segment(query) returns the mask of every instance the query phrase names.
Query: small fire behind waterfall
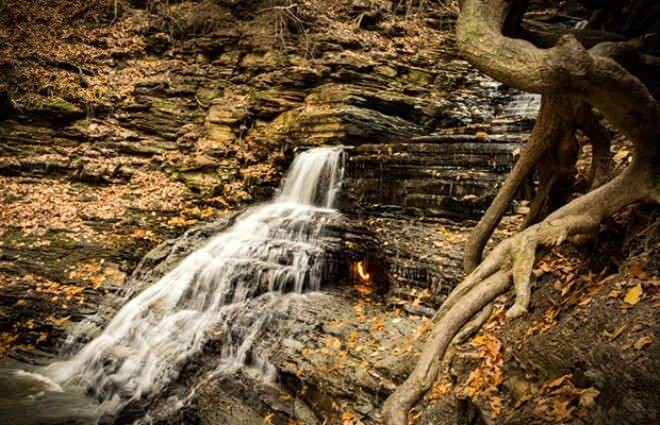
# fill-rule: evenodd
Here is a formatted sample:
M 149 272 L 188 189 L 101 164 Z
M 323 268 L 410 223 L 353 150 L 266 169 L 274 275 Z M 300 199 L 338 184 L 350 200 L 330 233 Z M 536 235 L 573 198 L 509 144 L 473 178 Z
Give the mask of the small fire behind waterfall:
M 86 345 L 70 360 L 53 364 L 46 369 L 45 375 L 62 386 L 73 384 L 81 386 L 98 399 L 105 414 L 114 415 L 130 402 L 162 391 L 176 377 L 183 363 L 201 350 L 211 331 L 222 334 L 222 369 L 231 373 L 243 364 L 255 337 L 267 318 L 268 307 L 239 316 L 248 300 L 263 295 L 265 303 L 277 303 L 276 295 L 285 292 L 301 292 L 319 289 L 327 266 L 327 255 L 319 238 L 326 225 L 339 216 L 333 205 L 341 184 L 343 173 L 343 154 L 341 148 L 317 148 L 302 153 L 295 159 L 278 195 L 273 201 L 250 209 L 239 217 L 233 226 L 209 240 L 205 245 L 185 258 L 176 268 L 125 304 L 117 313 L 102 333 Z

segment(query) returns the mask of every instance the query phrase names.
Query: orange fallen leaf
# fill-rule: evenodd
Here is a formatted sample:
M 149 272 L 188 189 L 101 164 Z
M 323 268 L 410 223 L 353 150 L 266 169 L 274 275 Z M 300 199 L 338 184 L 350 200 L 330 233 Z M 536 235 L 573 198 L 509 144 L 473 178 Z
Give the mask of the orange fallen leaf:
M 431 392 L 429 399 L 437 401 L 444 397 L 446 395 L 450 393 L 452 386 L 451 382 L 448 378 L 444 377 L 435 382 L 432 387 Z
M 634 277 L 638 278 L 639 279 L 644 279 L 648 278 L 648 276 L 639 263 L 634 263 L 636 264 L 632 264 L 628 269 L 628 272 Z
M 636 341 L 633 345 L 637 350 L 640 350 L 649 345 L 653 342 L 653 338 L 652 334 L 648 334 L 644 336 L 643 336 Z
M 608 331 L 603 332 L 604 335 L 609 337 L 612 340 L 616 339 L 624 330 L 626 327 L 625 323 L 624 325 L 619 326 L 613 333 L 606 332 Z
M 580 395 L 580 399 L 579 404 L 582 406 L 589 408 L 593 407 L 595 404 L 595 400 L 599 393 L 598 389 L 591 387 L 582 391 Z
M 371 331 L 373 332 L 377 332 L 383 330 L 385 326 L 384 320 L 380 319 L 371 325 Z
M 543 390 L 547 390 L 559 387 L 567 381 L 569 381 L 573 378 L 573 374 L 566 374 L 550 381 L 545 383 L 542 388 Z
M 582 300 L 578 303 L 578 306 L 585 306 L 589 304 L 592 300 L 592 298 L 590 297 L 588 297 Z
M 341 347 L 341 342 L 338 338 L 334 337 L 327 337 L 329 338 L 325 338 L 324 344 L 325 342 L 326 347 L 331 348 L 335 350 L 339 350 Z
M 634 305 L 638 303 L 640 301 L 643 294 L 643 290 L 642 285 L 638 283 L 638 284 L 629 290 L 627 292 L 624 298 L 624 302 L 630 305 Z

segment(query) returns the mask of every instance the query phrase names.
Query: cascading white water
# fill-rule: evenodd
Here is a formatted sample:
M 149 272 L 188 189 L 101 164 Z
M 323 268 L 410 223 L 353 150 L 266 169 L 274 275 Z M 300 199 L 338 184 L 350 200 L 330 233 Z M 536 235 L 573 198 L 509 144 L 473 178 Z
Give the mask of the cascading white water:
M 516 116 L 535 117 L 540 107 L 541 99 L 541 95 L 532 93 L 520 93 L 515 95 L 514 95 L 510 103 L 503 108 L 503 115 Z
M 341 148 L 317 148 L 301 153 L 295 160 L 275 201 L 251 209 L 241 215 L 233 226 L 210 240 L 202 247 L 185 258 L 176 268 L 125 304 L 102 332 L 69 360 L 50 365 L 44 374 L 62 386 L 74 384 L 85 388 L 102 402 L 101 408 L 104 413 L 114 414 L 129 402 L 158 392 L 176 377 L 183 363 L 201 350 L 210 332 L 223 332 L 222 367 L 229 371 L 241 366 L 253 340 L 266 319 L 266 315 L 254 313 L 242 322 L 237 315 L 247 301 L 262 294 L 319 290 L 323 276 L 326 255 L 319 237 L 326 223 L 337 218 L 339 213 L 332 208 L 341 183 L 343 168 L 343 154 Z

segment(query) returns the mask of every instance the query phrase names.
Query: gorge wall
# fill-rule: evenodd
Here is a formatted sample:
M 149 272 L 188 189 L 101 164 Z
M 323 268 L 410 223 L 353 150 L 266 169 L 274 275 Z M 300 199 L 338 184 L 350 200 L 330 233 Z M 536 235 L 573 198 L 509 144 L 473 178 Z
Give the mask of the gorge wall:
M 453 35 L 456 7 L 436 1 L 279 1 L 261 0 L 80 2 L 2 2 L 0 12 L 0 94 L 0 183 L 3 187 L 0 223 L 0 354 L 38 364 L 51 361 L 76 323 L 97 313 L 105 321 L 127 289 L 147 286 L 210 236 L 225 228 L 240 207 L 270 198 L 297 151 L 324 144 L 344 144 L 348 157 L 341 209 L 351 222 L 333 242 L 344 247 L 348 263 L 359 261 L 367 250 L 385 256 L 386 295 L 343 276 L 320 293 L 291 300 L 286 309 L 276 312 L 255 347 L 278 371 L 277 385 L 265 385 L 249 366 L 227 380 L 199 380 L 216 362 L 220 342 L 214 340 L 149 407 L 158 424 L 378 424 L 380 404 L 411 369 L 435 309 L 462 276 L 462 244 L 473 221 L 483 212 L 514 160 L 534 120 L 509 116 L 505 106 L 513 94 L 477 72 L 457 55 Z M 655 329 L 653 308 L 646 300 L 625 318 L 619 305 L 628 285 L 639 277 L 624 270 L 632 263 L 625 251 L 636 244 L 619 233 L 609 236 L 623 253 L 616 260 L 624 274 L 609 280 L 578 281 L 613 266 L 581 264 L 582 253 L 571 249 L 559 255 L 561 268 L 546 267 L 543 293 L 533 299 L 530 319 L 503 330 L 501 314 L 494 314 L 489 330 L 503 345 L 487 338 L 464 344 L 452 365 L 451 382 L 439 381 L 414 413 L 417 423 L 592 423 L 610 416 L 620 423 L 649 417 L 635 414 L 635 406 L 657 406 L 657 377 L 658 343 L 633 345 Z M 189 406 L 175 413 L 169 409 L 182 387 L 198 389 Z M 516 215 L 508 217 L 495 238 L 505 237 L 515 225 Z M 602 392 L 595 409 L 589 402 L 592 387 Z M 128 409 L 117 423 L 129 423 L 137 413 Z M 653 222 L 655 213 L 642 210 L 643 222 Z M 625 359 L 628 365 L 615 373 L 610 366 Z M 577 327 L 575 321 L 589 319 L 589 326 Z M 593 344 L 599 347 L 594 356 L 587 354 Z
M 24 288 L 33 289 L 40 311 L 50 311 L 47 301 L 58 289 L 73 294 L 57 307 L 69 309 L 83 297 L 93 310 L 95 290 L 85 297 L 81 284 L 115 292 L 148 248 L 198 222 L 226 214 L 231 208 L 269 198 L 296 150 L 310 145 L 339 144 L 350 146 L 347 211 L 422 216 L 477 217 L 513 160 L 515 135 L 492 144 L 488 138 L 499 100 L 506 94 L 456 56 L 452 32 L 456 9 L 438 3 L 413 8 L 388 2 L 205 2 L 170 3 L 111 2 L 34 5 L 6 2 L 1 89 L 3 101 L 0 135 L 0 178 L 5 189 L 1 230 L 0 272 L 7 283 L 8 303 L 16 302 Z M 421 142 L 412 139 L 451 127 L 461 135 Z M 11 311 L 3 323 L 31 332 L 15 323 Z

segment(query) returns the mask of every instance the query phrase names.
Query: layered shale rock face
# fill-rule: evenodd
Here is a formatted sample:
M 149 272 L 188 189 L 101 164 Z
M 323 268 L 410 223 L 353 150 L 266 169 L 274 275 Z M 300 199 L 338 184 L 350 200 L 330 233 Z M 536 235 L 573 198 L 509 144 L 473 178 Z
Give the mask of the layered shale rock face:
M 407 143 L 364 144 L 351 150 L 349 174 L 351 179 L 351 195 L 370 212 L 382 214 L 410 214 L 422 216 L 442 216 L 456 219 L 477 218 L 485 211 L 506 173 L 510 168 L 521 145 L 521 138 L 517 135 L 505 135 L 487 136 L 452 134 L 418 137 Z
M 421 8 L 380 1 L 309 1 L 292 3 L 262 0 L 245 2 L 208 1 L 194 2 L 120 2 L 116 15 L 112 7 L 81 2 L 27 10 L 26 14 L 68 13 L 80 5 L 82 20 L 64 21 L 47 16 L 29 25 L 42 25 L 35 33 L 13 25 L 3 52 L 0 92 L 0 181 L 7 191 L 1 226 L 0 270 L 15 292 L 50 283 L 99 286 L 97 274 L 115 269 L 128 274 L 150 246 L 229 209 L 270 197 L 295 153 L 313 145 L 340 144 L 347 146 L 347 171 L 342 210 L 355 219 L 379 219 L 385 235 L 397 233 L 397 220 L 410 218 L 474 218 L 481 212 L 514 159 L 515 144 L 524 137 L 498 135 L 510 128 L 492 122 L 509 95 L 457 57 L 452 32 L 457 10 L 430 1 Z M 400 234 L 402 246 L 391 251 L 394 258 L 408 260 L 390 271 L 426 288 L 437 288 L 451 274 L 456 281 L 459 267 L 431 263 Z M 20 2 L 13 5 L 15 13 L 27 5 Z M 35 275 L 35 280 L 22 279 L 26 271 Z M 66 301 L 66 308 L 75 309 L 76 303 Z M 47 306 L 48 296 L 36 297 Z
M 145 252 L 164 239 L 176 236 L 196 222 L 209 220 L 244 204 L 270 198 L 296 152 L 316 145 L 345 145 L 347 154 L 341 209 L 348 219 L 330 238 L 341 272 L 332 277 L 346 285 L 309 298 L 291 300 L 290 309 L 277 312 L 257 346 L 279 372 L 282 388 L 261 392 L 248 370 L 232 382 L 206 382 L 188 414 L 205 424 L 262 423 L 275 412 L 276 423 L 303 417 L 306 424 L 341 422 L 343 413 L 351 412 L 366 423 L 378 423 L 381 400 L 407 374 L 431 314 L 461 276 L 461 248 L 468 225 L 459 222 L 479 215 L 491 199 L 526 136 L 530 123 L 502 118 L 508 94 L 457 56 L 452 33 L 456 10 L 435 2 L 363 1 L 248 1 L 121 2 L 116 21 L 111 7 L 97 26 L 91 20 L 83 25 L 85 37 L 69 37 L 55 57 L 33 62 L 29 54 L 7 65 L 13 70 L 0 87 L 0 180 L 8 190 L 0 226 L 0 277 L 9 283 L 0 290 L 1 327 L 19 335 L 14 356 L 36 361 L 27 343 L 54 354 L 71 324 L 91 315 L 115 293 L 150 284 L 149 268 L 155 277 L 171 268 L 184 254 L 227 225 L 224 220 L 169 241 L 148 254 L 132 278 L 127 278 Z M 372 288 L 357 287 L 345 272 L 363 260 L 370 260 L 373 275 L 387 276 L 389 293 L 380 299 Z M 218 352 L 212 340 L 207 351 L 182 372 L 177 385 L 188 388 L 198 383 L 202 363 L 212 366 Z M 230 404 L 245 413 L 234 415 L 216 407 Z M 116 306 L 98 315 L 101 326 Z M 171 423 L 190 423 L 189 418 L 173 416 Z M 167 393 L 155 408 L 167 409 Z
M 455 10 L 433 4 L 422 14 L 410 16 L 387 2 L 306 2 L 295 4 L 262 1 L 241 5 L 206 1 L 155 7 L 148 10 L 124 8 L 121 24 L 94 30 L 92 39 L 75 46 L 95 54 L 95 62 L 87 64 L 84 58 L 72 57 L 68 65 L 50 69 L 54 79 L 69 84 L 51 87 L 46 93 L 25 92 L 10 80 L 2 85 L 12 96 L 12 107 L 1 128 L 0 173 L 7 175 L 58 175 L 89 183 L 124 183 L 130 181 L 136 170 L 161 170 L 193 192 L 226 196 L 230 202 L 263 197 L 274 184 L 292 148 L 298 145 L 409 143 L 411 139 L 445 127 L 488 121 L 496 112 L 489 101 L 502 96 L 491 82 L 477 75 L 466 63 L 456 57 L 451 33 Z

